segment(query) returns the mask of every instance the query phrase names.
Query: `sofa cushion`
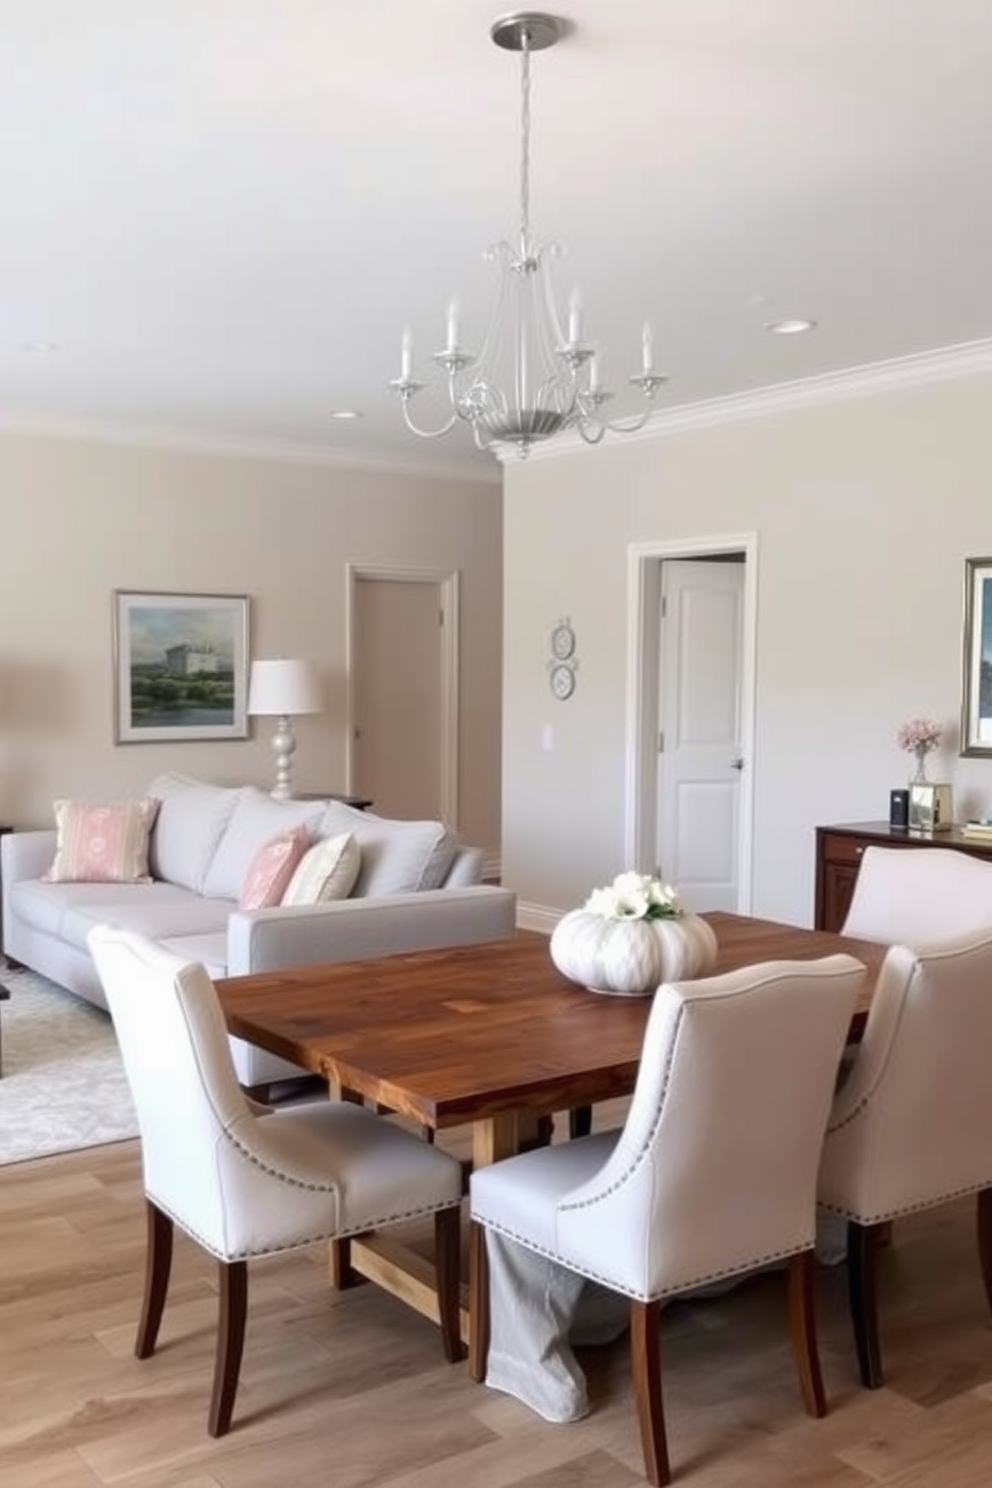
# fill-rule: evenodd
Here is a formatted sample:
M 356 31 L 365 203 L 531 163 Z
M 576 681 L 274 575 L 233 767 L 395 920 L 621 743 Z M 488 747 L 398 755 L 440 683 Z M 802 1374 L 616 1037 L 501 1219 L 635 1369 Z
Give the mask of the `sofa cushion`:
M 355 884 L 361 868 L 361 850 L 352 833 L 343 833 L 318 841 L 309 848 L 297 866 L 281 900 L 282 906 L 299 906 L 347 898 Z
M 53 802 L 57 836 L 55 857 L 50 868 L 43 876 L 46 881 L 76 883 L 149 883 L 150 879 L 148 858 L 150 830 L 159 806 L 157 798 L 149 796 L 138 799 L 107 802 L 79 802 L 61 798 Z
M 353 897 L 375 897 L 437 888 L 442 884 L 459 845 L 460 837 L 440 822 L 388 819 L 334 801 L 327 803 L 318 833 L 321 838 L 347 832 L 353 833 L 361 851 L 361 869 L 353 891 Z
M 227 950 L 227 932 L 218 932 L 184 935 L 163 938 L 159 943 L 163 948 L 189 961 L 202 964 L 212 979 L 223 978 L 226 974 Z
M 60 933 L 62 940 L 86 950 L 88 932 L 97 925 L 106 924 L 125 929 L 157 941 L 171 935 L 221 931 L 226 935 L 228 916 L 235 906 L 229 901 L 210 900 L 186 891 L 184 898 L 165 902 L 137 902 L 126 905 L 115 899 L 67 907 L 62 919 Z
M 218 786 L 196 780 L 178 773 L 164 773 L 151 782 L 149 794 L 158 798 L 160 805 L 150 845 L 150 867 L 153 877 L 199 893 L 203 891 L 205 878 L 225 828 L 242 793 L 242 788 Z M 237 899 L 237 889 L 229 897 Z
M 254 910 L 279 905 L 297 866 L 310 846 L 308 827 L 301 825 L 278 834 L 262 845 L 256 852 L 250 863 L 244 878 L 238 902 L 239 910 Z
M 202 891 L 209 896 L 238 900 L 247 870 L 254 856 L 265 843 L 281 832 L 299 825 L 317 827 L 327 802 L 295 800 L 277 801 L 252 785 L 242 788 L 205 879 Z
M 188 922 L 190 916 L 199 913 L 195 907 L 201 903 L 200 897 L 175 885 L 155 882 L 146 884 L 50 883 L 37 879 L 26 879 L 12 884 L 9 895 L 11 913 L 26 926 L 56 937 L 64 937 L 66 920 L 77 911 L 98 906 L 103 917 L 112 912 L 117 923 L 166 907 L 170 918 L 180 917 L 182 922 Z M 222 913 L 222 918 L 236 906 L 227 902 Z M 77 936 L 73 938 L 82 946 L 84 941 Z

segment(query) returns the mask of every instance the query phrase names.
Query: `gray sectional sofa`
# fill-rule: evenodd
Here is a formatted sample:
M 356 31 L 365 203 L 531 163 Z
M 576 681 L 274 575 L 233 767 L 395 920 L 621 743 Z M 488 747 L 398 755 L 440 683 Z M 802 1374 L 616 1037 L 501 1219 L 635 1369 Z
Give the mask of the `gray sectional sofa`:
M 465 845 L 441 823 L 391 820 L 333 801 L 276 801 L 253 786 L 223 787 L 169 773 L 152 781 L 146 793 L 160 801 L 150 840 L 150 883 L 45 882 L 42 876 L 55 858 L 56 830 L 11 833 L 0 839 L 4 950 L 7 956 L 102 1006 L 107 1006 L 86 942 L 87 931 L 101 922 L 135 930 L 204 965 L 216 977 L 491 941 L 513 934 L 517 906 L 512 891 L 481 883 L 482 851 Z M 237 901 L 246 870 L 256 850 L 279 831 L 304 823 L 313 840 L 350 831 L 361 849 L 361 871 L 350 897 L 306 906 L 240 910 Z M 256 1088 L 302 1072 L 296 1067 L 236 1038 L 231 1041 L 239 1079 Z

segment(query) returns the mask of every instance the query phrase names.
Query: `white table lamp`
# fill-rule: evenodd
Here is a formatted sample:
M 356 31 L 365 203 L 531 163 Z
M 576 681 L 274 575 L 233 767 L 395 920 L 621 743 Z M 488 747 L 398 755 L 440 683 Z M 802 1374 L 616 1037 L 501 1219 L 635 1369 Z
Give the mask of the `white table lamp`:
M 248 715 L 275 716 L 278 720 L 271 744 L 276 756 L 276 782 L 271 794 L 275 799 L 283 800 L 291 798 L 291 758 L 297 746 L 291 722 L 293 716 L 313 714 L 321 711 L 320 691 L 316 675 L 310 662 L 305 659 L 280 659 L 252 661 L 247 708 Z

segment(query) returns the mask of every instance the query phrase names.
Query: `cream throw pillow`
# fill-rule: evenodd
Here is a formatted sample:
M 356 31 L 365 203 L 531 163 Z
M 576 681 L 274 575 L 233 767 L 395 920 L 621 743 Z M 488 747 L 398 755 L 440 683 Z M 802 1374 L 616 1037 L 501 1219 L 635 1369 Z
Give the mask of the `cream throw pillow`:
M 298 865 L 282 897 L 281 906 L 299 906 L 347 898 L 357 880 L 361 866 L 361 850 L 352 833 L 343 833 L 336 836 L 319 841 L 308 850 Z

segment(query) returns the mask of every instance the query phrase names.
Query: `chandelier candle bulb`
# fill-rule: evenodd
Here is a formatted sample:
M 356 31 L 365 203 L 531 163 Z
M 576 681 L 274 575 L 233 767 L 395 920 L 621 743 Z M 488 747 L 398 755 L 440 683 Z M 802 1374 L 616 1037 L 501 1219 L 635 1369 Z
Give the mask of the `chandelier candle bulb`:
M 459 335 L 459 316 L 457 300 L 453 298 L 449 303 L 447 319 L 447 350 L 449 353 L 458 351 Z
M 568 329 L 568 341 L 570 346 L 575 347 L 581 342 L 582 332 L 582 303 L 577 290 L 572 293 L 569 306 Z
M 642 334 L 642 370 L 645 375 L 651 375 L 653 371 L 653 332 L 650 323 L 644 322 Z
M 590 359 L 589 364 L 589 389 L 590 393 L 598 393 L 601 388 L 600 367 L 598 354 L 594 353 Z
M 401 379 L 407 382 L 410 378 L 412 371 L 412 336 L 409 328 L 405 328 L 402 336 L 401 347 Z

